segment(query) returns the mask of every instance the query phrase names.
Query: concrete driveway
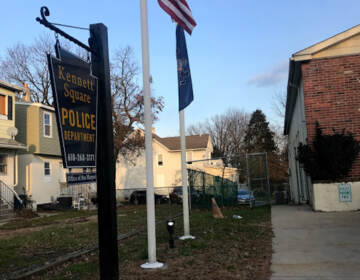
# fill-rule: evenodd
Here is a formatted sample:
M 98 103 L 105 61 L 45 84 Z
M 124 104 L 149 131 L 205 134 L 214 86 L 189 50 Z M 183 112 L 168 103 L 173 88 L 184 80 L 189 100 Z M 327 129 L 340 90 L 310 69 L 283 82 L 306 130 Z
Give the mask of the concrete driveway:
M 313 212 L 309 206 L 289 206 L 272 206 L 272 224 L 275 237 L 273 240 L 273 253 L 271 269 L 273 272 L 271 280 L 325 280 L 360 279 L 360 211 L 354 212 L 341 212 L 331 213 Z

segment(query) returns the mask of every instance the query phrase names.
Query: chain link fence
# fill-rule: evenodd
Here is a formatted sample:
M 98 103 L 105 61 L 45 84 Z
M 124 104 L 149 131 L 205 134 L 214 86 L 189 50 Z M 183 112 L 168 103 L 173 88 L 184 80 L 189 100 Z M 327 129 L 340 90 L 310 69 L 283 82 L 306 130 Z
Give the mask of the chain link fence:
M 272 200 L 271 195 L 271 191 L 268 167 L 267 155 L 264 151 L 263 153 L 250 153 L 245 155 L 246 161 L 246 182 L 248 190 L 251 192 L 255 201 L 254 205 L 270 204 Z
M 238 171 L 238 178 L 237 182 L 224 178 L 224 176 L 214 176 L 199 170 L 188 169 L 188 189 L 190 209 L 211 208 L 212 204 L 211 199 L 214 197 L 219 207 L 228 206 L 232 206 L 241 203 L 241 197 L 237 196 L 247 192 L 248 199 L 245 199 L 245 204 L 252 206 L 260 206 L 277 202 L 282 193 L 285 200 L 287 196 L 284 191 L 284 183 L 272 182 L 269 177 L 269 170 L 267 153 L 263 152 L 261 153 L 251 153 L 238 155 L 241 159 L 241 165 Z M 179 208 L 182 204 L 182 186 L 155 187 L 155 205 L 166 204 L 171 209 Z M 119 205 L 131 205 L 146 204 L 146 188 L 130 188 L 116 189 L 116 199 Z M 93 197 L 96 197 L 96 185 L 92 186 L 88 185 L 76 185 L 72 186 L 63 186 L 61 189 L 61 196 L 72 196 L 75 201 L 85 198 L 86 204 L 90 204 Z
M 195 209 L 204 208 L 211 208 L 211 198 L 215 198 L 215 199 L 219 207 L 227 206 L 231 206 L 237 204 L 237 183 L 221 177 L 219 176 L 214 176 L 201 171 L 193 170 L 188 169 L 188 175 L 190 194 L 191 208 Z

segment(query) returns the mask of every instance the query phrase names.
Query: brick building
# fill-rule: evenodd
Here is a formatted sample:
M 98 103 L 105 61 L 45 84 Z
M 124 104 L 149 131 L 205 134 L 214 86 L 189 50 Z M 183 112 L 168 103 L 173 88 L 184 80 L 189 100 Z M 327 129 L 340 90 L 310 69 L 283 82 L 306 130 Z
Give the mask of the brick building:
M 315 210 L 331 211 L 360 209 L 360 157 L 357 158 L 347 179 L 351 192 L 351 201 L 342 201 L 338 181 L 331 184 L 313 184 L 297 160 L 297 148 L 300 142 L 311 144 L 315 136 L 315 126 L 318 121 L 324 134 L 333 134 L 333 129 L 340 132 L 344 129 L 348 132 L 353 133 L 356 139 L 360 141 L 360 24 L 321 42 L 293 54 L 290 60 L 284 134 L 289 136 L 289 167 L 291 196 L 295 203 L 307 203 L 312 204 Z

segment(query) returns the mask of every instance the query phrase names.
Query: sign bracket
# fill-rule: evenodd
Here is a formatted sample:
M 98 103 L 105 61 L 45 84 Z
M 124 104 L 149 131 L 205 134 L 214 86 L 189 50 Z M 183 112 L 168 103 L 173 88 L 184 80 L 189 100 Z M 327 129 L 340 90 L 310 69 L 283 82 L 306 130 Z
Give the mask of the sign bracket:
M 55 26 L 46 19 L 47 16 L 50 16 L 50 12 L 49 10 L 46 6 L 42 6 L 40 10 L 41 18 L 37 17 L 36 20 L 38 22 L 51 30 L 53 30 L 55 33 L 60 35 L 79 46 L 80 47 L 92 53 L 96 54 L 96 51 L 92 49 L 88 46 L 78 40 L 65 32 L 57 27 Z

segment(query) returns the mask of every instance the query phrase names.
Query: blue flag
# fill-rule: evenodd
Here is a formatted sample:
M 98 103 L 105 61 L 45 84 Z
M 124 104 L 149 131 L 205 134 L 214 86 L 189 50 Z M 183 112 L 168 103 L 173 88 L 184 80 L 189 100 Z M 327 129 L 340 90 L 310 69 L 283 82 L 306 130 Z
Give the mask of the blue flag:
M 184 31 L 181 26 L 177 25 L 176 32 L 176 55 L 177 59 L 178 79 L 179 103 L 179 111 L 180 111 L 187 107 L 193 100 L 193 93 L 191 76 L 188 58 L 186 43 Z

